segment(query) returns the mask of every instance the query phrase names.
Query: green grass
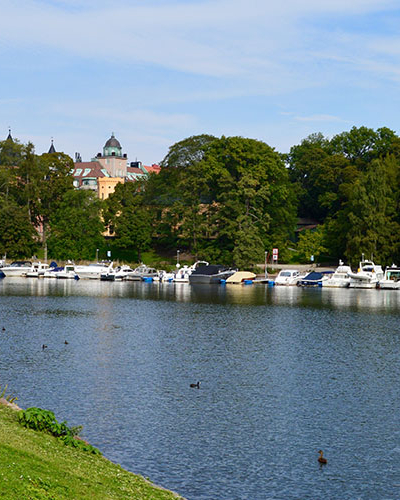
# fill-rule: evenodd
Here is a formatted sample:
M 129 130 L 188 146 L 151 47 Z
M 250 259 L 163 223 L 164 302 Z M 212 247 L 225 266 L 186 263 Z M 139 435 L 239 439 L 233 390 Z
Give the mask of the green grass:
M 36 499 L 69 500 L 90 499 L 107 500 L 111 499 L 168 500 L 182 498 L 172 492 L 159 488 L 143 478 L 125 470 L 101 456 L 92 454 L 66 445 L 53 436 L 22 427 L 18 422 L 18 411 L 0 405 L 0 498 L 8 499 L 31 500 Z

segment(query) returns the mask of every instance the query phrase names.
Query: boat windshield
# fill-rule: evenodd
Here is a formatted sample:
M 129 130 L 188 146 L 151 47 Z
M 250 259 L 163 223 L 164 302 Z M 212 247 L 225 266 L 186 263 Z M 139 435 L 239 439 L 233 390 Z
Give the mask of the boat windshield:
M 289 277 L 293 274 L 289 271 L 281 271 L 280 276 L 285 277 Z

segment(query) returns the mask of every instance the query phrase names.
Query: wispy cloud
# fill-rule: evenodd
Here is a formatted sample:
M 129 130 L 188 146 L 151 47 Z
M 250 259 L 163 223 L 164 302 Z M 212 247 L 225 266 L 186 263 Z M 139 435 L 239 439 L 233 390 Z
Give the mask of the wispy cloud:
M 8 126 L 11 117 L 17 121 L 29 120 L 37 128 L 62 130 L 74 123 L 86 133 L 124 128 L 140 137 L 145 141 L 154 141 L 157 157 L 167 141 L 174 141 L 195 133 L 230 130 L 241 135 L 251 133 L 260 138 L 274 130 L 274 120 L 282 120 L 279 131 L 290 128 L 286 136 L 296 137 L 295 125 L 301 134 L 316 125 L 331 131 L 348 121 L 350 111 L 364 116 L 363 106 L 372 106 L 374 101 L 364 99 L 359 108 L 350 109 L 358 99 L 359 92 L 398 84 L 400 77 L 400 38 L 397 27 L 400 16 L 398 0 L 288 0 L 281 2 L 258 0 L 80 0 L 0 0 L 0 68 L 5 76 L 0 82 L 1 102 L 0 125 Z M 95 137 L 87 140 L 87 152 L 94 148 Z M 279 109 L 292 109 L 288 115 L 279 113 Z M 38 137 L 47 137 L 44 130 L 37 133 Z M 70 133 L 70 142 L 79 137 Z

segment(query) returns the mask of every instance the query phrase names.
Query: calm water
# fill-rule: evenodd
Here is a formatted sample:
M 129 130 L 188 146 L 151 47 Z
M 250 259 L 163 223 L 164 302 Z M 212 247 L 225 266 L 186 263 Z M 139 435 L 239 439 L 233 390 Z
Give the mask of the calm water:
M 92 281 L 68 281 L 7 278 L 0 280 L 0 326 L 7 330 L 0 334 L 0 385 L 9 384 L 9 392 L 18 395 L 21 407 L 38 406 L 53 410 L 59 420 L 84 427 L 83 435 L 108 458 L 192 500 L 334 499 L 400 499 L 400 291 L 269 288 L 262 286 L 193 286 L 182 284 L 111 283 Z M 321 447 L 330 462 L 323 469 L 317 464 L 317 452 Z M 189 382 L 202 381 L 201 390 L 189 389 Z M 40 350 L 43 343 L 49 345 L 47 351 Z

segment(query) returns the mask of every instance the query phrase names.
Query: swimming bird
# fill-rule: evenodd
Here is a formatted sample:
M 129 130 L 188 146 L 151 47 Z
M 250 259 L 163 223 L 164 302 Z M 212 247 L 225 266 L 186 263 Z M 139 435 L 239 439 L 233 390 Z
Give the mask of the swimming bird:
M 190 386 L 192 388 L 198 388 L 199 390 L 201 382 L 199 381 L 196 382 L 198 383 L 191 383 Z
M 2 327 L 2 331 L 5 331 L 6 330 L 5 327 Z
M 64 343 L 66 345 L 68 345 L 69 344 L 67 340 L 65 340 Z
M 43 352 L 48 346 L 44 344 L 43 343 L 42 347 Z
M 320 450 L 317 452 L 319 453 L 318 462 L 321 464 L 327 464 L 327 459 L 323 457 L 323 452 L 324 451 Z

